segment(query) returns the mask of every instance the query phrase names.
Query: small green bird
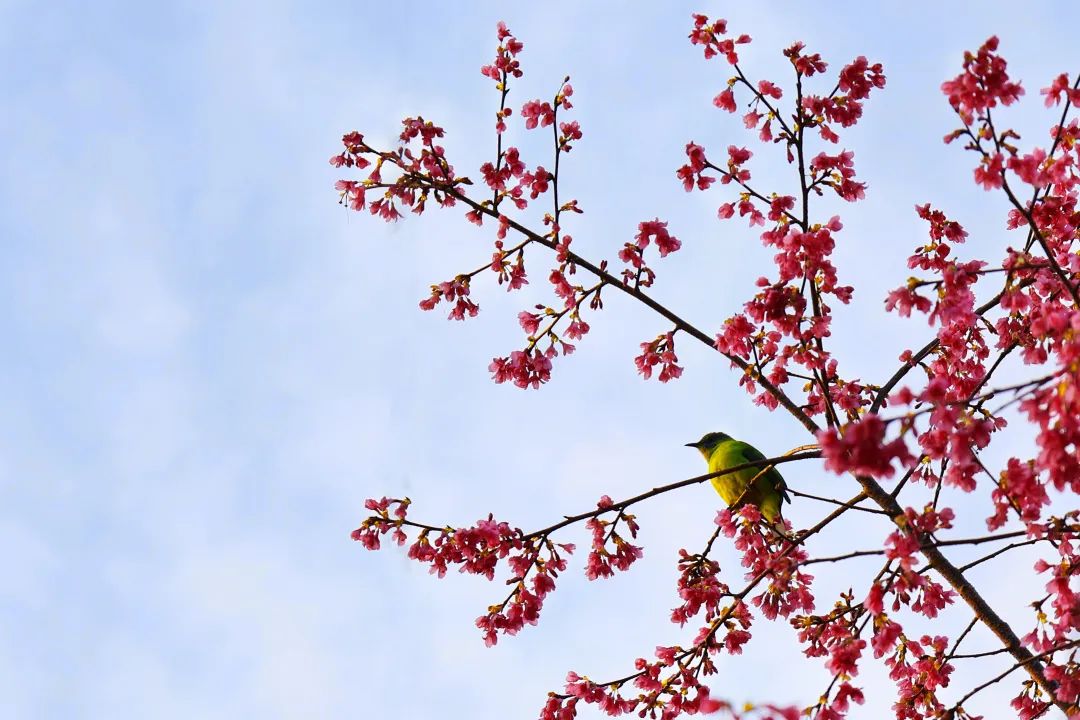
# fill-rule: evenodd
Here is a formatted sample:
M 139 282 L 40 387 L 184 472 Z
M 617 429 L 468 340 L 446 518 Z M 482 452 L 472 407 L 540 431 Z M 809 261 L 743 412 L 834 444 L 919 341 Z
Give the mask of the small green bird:
M 781 517 L 781 506 L 785 499 L 790 502 L 784 478 L 774 467 L 750 467 L 736 472 L 711 478 L 711 484 L 732 511 L 747 502 L 756 505 L 766 520 L 774 526 Z M 709 472 L 716 472 L 739 465 L 766 459 L 764 455 L 750 444 L 734 439 L 722 432 L 713 432 L 705 435 L 698 441 L 686 445 L 697 449 L 707 461 Z

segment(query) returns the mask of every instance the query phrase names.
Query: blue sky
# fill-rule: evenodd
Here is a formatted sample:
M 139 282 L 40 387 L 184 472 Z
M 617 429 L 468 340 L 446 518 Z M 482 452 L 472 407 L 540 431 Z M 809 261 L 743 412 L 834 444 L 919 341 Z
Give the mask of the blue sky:
M 674 551 L 704 542 L 716 507 L 708 488 L 693 488 L 641 510 L 647 558 L 628 575 L 590 586 L 574 571 L 550 600 L 540 627 L 486 650 L 471 622 L 502 591 L 472 577 L 434 580 L 394 551 L 368 555 L 347 539 L 369 495 L 411 495 L 416 516 L 438 523 L 469 523 L 489 511 L 526 528 L 590 506 L 602 492 L 616 497 L 701 472 L 700 459 L 680 445 L 710 429 L 735 429 L 764 450 L 779 452 L 807 441 L 793 422 L 751 406 L 716 356 L 683 342 L 684 380 L 666 387 L 637 379 L 631 357 L 665 325 L 613 296 L 574 357 L 558 363 L 552 384 L 536 394 L 490 383 L 485 366 L 520 343 L 516 312 L 545 297 L 536 256 L 532 287 L 514 297 L 480 284 L 481 317 L 455 325 L 415 307 L 429 285 L 487 258 L 491 237 L 450 211 L 389 227 L 337 207 L 328 157 L 352 128 L 389 145 L 401 116 L 421 114 L 447 127 L 447 149 L 460 172 L 473 175 L 492 150 L 491 117 L 497 98 L 478 68 L 493 56 L 495 23 L 503 18 L 526 45 L 513 102 L 549 96 L 568 72 L 584 137 L 568 159 L 564 189 L 588 211 L 567 223 L 582 252 L 611 258 L 642 219 L 665 218 L 685 249 L 662 263 L 656 295 L 702 326 L 715 327 L 749 295 L 769 256 L 749 231 L 714 219 L 721 193 L 686 195 L 673 176 L 685 143 L 758 145 L 709 103 L 727 76 L 685 40 L 693 10 L 724 17 L 755 40 L 744 61 L 755 77 L 780 78 L 780 49 L 800 38 L 838 67 L 861 53 L 884 62 L 890 85 L 870 101 L 863 124 L 843 138 L 870 189 L 865 203 L 846 207 L 837 264 L 863 301 L 839 312 L 834 348 L 854 375 L 879 380 L 902 349 L 927 335 L 922 323 L 881 318 L 881 297 L 908 276 L 903 260 L 925 234 L 911 206 L 932 199 L 969 227 L 973 245 L 995 255 L 1007 244 L 1001 202 L 970 183 L 970 157 L 939 142 L 953 122 L 938 85 L 956 72 L 963 52 L 994 33 L 1029 94 L 1013 124 L 1040 143 L 1049 122 L 1036 91 L 1076 59 L 1064 4 L 922 4 L 903 10 L 868 4 L 712 3 L 131 3 L 41 3 L 0 0 L 2 132 L 0 325 L 8 350 L 0 358 L 0 545 L 6 549 L 0 592 L 0 691 L 11 717 L 316 718 L 390 714 L 397 717 L 531 717 L 570 668 L 599 678 L 623 674 L 635 657 L 685 637 L 664 618 L 674 602 Z M 800 657 L 786 626 L 764 627 L 740 663 L 726 662 L 716 694 L 804 702 L 821 692 L 823 673 L 787 671 Z M 794 486 L 848 494 L 845 482 L 807 466 L 789 471 Z M 883 531 L 854 525 L 816 550 L 880 542 Z M 868 671 L 867 688 L 886 688 L 858 716 L 881 717 L 892 700 L 885 680 Z M 999 570 L 981 576 L 992 598 L 1022 608 Z M 818 596 L 826 606 L 845 581 L 823 570 Z M 791 519 L 809 525 L 820 510 L 795 506 Z M 775 165 L 756 176 L 787 182 Z M 777 687 L 776 667 L 791 674 Z

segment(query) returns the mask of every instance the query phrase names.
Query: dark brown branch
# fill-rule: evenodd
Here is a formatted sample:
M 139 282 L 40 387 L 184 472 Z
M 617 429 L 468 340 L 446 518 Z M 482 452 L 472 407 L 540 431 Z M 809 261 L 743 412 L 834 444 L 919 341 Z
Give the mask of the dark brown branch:
M 1075 307 L 1080 308 L 1080 297 L 1075 286 L 1059 264 L 1045 237 L 1035 221 L 1031 211 L 1017 198 L 1009 184 L 1006 174 L 1003 170 L 1000 177 L 1002 189 L 1015 209 L 1022 214 L 1027 222 L 1031 232 L 1045 255 L 1054 273 L 1073 299 Z M 990 108 L 986 109 L 986 122 L 990 130 L 992 137 L 1000 152 L 1000 146 L 997 132 L 993 125 Z M 980 148 L 981 153 L 986 157 L 986 152 Z M 1072 104 L 1066 102 L 1066 106 Z
M 974 653 L 962 654 L 956 654 L 952 655 L 952 659 L 971 659 L 987 657 L 1001 654 L 1007 652 L 1007 648 L 997 648 L 999 649 Z
M 953 707 L 955 709 L 959 708 L 968 700 L 982 690 L 998 682 L 1021 667 L 1028 666 L 1030 674 L 1030 666 L 1036 664 L 1041 665 L 1041 660 L 1051 656 L 1057 652 L 1079 645 L 1080 641 L 1072 641 L 1037 655 L 1031 655 L 1028 659 L 1018 662 L 998 675 L 974 688 L 961 698 Z M 1071 715 L 1069 704 L 1054 700 L 1053 704 L 1057 705 L 1067 716 Z M 1050 698 L 1054 698 L 1053 691 L 1047 690 Z M 974 657 L 979 655 L 970 655 Z
M 1011 627 L 986 601 L 958 567 L 946 558 L 940 549 L 932 544 L 921 544 L 921 551 L 930 565 L 968 605 L 984 625 L 994 633 L 1017 663 L 1017 667 L 1023 667 L 1037 684 L 1053 698 L 1053 687 L 1045 676 L 1041 662 L 1025 647 Z M 903 510 L 891 495 L 883 489 L 877 481 L 867 476 L 856 477 L 865 493 L 890 515 L 899 527 L 905 518 Z M 1067 714 L 1067 704 L 1056 703 L 1061 710 Z
M 693 647 L 685 650 L 675 657 L 676 664 L 695 653 L 702 646 L 710 642 L 715 633 L 730 616 L 733 611 L 758 584 L 772 573 L 767 567 L 753 577 L 744 588 L 737 593 L 728 596 L 734 601 L 729 608 L 712 622 L 710 632 Z M 785 557 L 810 537 L 818 533 L 864 498 L 864 494 L 860 493 L 839 507 L 811 528 L 800 534 L 792 540 L 787 540 L 787 546 L 783 551 L 781 557 Z M 647 672 L 642 670 L 621 678 L 597 683 L 598 686 L 611 687 L 620 687 Z M 556 697 L 569 697 L 561 694 Z
M 885 550 L 859 550 L 840 555 L 810 559 L 801 563 L 801 565 L 807 565 L 828 562 L 837 562 L 858 557 L 885 555 Z
M 1066 373 L 1067 369 L 1063 368 L 1051 374 L 1008 386 L 992 388 L 981 395 L 970 395 L 966 398 L 928 405 L 912 412 L 892 417 L 881 418 L 886 424 L 901 421 L 908 421 L 931 413 L 940 407 L 964 407 L 976 402 L 975 409 L 981 407 L 988 401 L 1000 394 L 1009 393 L 1017 393 L 1003 408 L 1039 390 L 1045 385 Z M 996 409 L 990 414 L 997 415 L 1000 409 Z
M 920 362 L 937 348 L 939 340 L 935 337 L 913 355 L 912 359 L 899 368 L 894 374 L 880 389 L 869 409 L 868 413 L 876 413 L 883 404 L 895 386 Z M 1006 292 L 1002 290 L 976 310 L 976 315 L 981 316 L 998 305 Z M 1029 285 L 1029 281 L 1024 281 Z
M 939 541 L 928 536 L 926 540 L 935 547 L 962 545 L 975 545 L 1024 535 L 1026 531 L 1017 531 L 995 535 Z M 840 555 L 810 559 L 801 564 L 806 565 L 827 562 L 836 562 L 857 557 L 885 555 L 885 549 L 874 549 L 872 550 L 859 550 Z M 1038 541 L 1027 541 L 1022 543 L 1016 543 L 1008 547 L 998 550 L 994 555 L 1004 552 L 1013 547 L 1030 544 Z M 965 570 L 969 566 L 965 566 L 961 571 Z M 884 511 L 877 511 L 883 515 Z
M 635 504 L 656 496 L 718 477 L 750 468 L 762 468 L 802 460 L 821 458 L 820 450 L 799 452 L 800 448 L 791 454 L 744 463 L 722 470 L 693 477 L 656 487 L 650 490 L 612 504 L 575 515 L 564 516 L 564 519 L 545 528 L 531 532 L 522 536 L 523 541 L 546 537 L 555 531 L 578 522 L 612 512 L 620 513 Z M 364 521 L 398 527 L 411 527 L 430 532 L 451 532 L 456 529 L 449 526 L 439 527 L 407 519 L 372 516 Z M 852 508 L 850 504 L 832 501 L 844 510 L 866 508 Z
M 989 605 L 958 568 L 949 561 L 937 547 L 927 546 L 922 549 L 930 565 L 965 601 L 980 619 L 999 639 L 1017 661 L 1045 691 L 1051 691 L 1040 664 L 1021 643 L 1013 630 Z M 629 295 L 671 322 L 679 329 L 710 347 L 714 347 L 713 339 L 637 288 L 630 287 L 605 271 L 574 253 L 568 253 L 575 263 Z M 871 477 L 858 477 L 866 494 L 897 522 L 903 517 L 903 511 L 894 498 Z M 816 434 L 819 429 L 816 423 L 781 391 L 762 377 L 756 374 L 755 379 L 810 432 Z M 894 386 L 899 383 L 915 364 L 935 349 L 938 342 L 936 338 L 916 354 L 912 361 L 901 368 L 880 390 L 869 412 L 876 412 Z M 470 199 L 455 187 L 443 187 L 444 192 L 467 204 L 476 211 L 496 218 L 498 213 Z M 534 241 L 554 250 L 554 242 L 549 238 L 537 234 L 510 219 L 509 226 Z M 980 315 L 997 306 L 1004 294 L 1002 290 L 975 312 Z M 593 511 L 577 516 L 570 516 L 552 528 L 562 527 L 600 513 Z M 677 487 L 704 481 L 714 475 L 710 474 L 673 484 Z M 751 366 L 740 358 L 724 354 L 730 361 L 745 371 Z M 637 502 L 666 490 L 658 488 L 626 501 Z M 739 468 L 758 466 L 755 462 Z M 774 458 L 771 462 L 790 461 Z
M 966 564 L 959 568 L 961 572 L 965 572 L 972 568 L 1003 554 L 1013 549 L 1037 543 L 1048 539 L 1046 538 L 1035 538 L 1028 540 L 1012 543 L 989 554 Z
M 1025 535 L 1026 531 L 1020 530 L 991 535 L 981 536 L 970 538 L 963 538 L 939 541 L 935 541 L 933 544 L 938 547 L 961 545 L 974 545 L 1019 537 Z
M 973 617 L 963 632 L 959 635 L 954 643 L 952 648 L 946 656 L 945 661 L 948 662 L 955 657 L 960 645 L 963 641 L 973 629 L 978 622 L 978 617 Z
M 841 501 L 796 490 L 789 487 L 786 490 L 792 495 L 835 505 L 844 505 Z M 850 508 L 850 509 L 872 514 L 885 515 L 886 513 L 879 509 L 864 507 L 856 505 Z
M 715 350 L 714 339 L 636 287 L 629 286 L 620 279 L 581 256 L 567 250 L 567 256 L 571 261 L 605 282 L 632 297 L 673 324 L 677 330 L 683 332 Z M 781 390 L 759 373 L 754 372 L 754 379 L 812 434 L 820 430 L 817 424 Z M 438 185 L 439 189 L 477 211 L 496 219 L 501 214 L 482 204 L 474 201 L 454 186 Z M 508 218 L 507 225 L 531 240 L 556 251 L 556 243 L 549 237 L 541 235 Z M 726 358 L 745 372 L 753 367 L 741 358 L 725 353 L 721 353 Z M 423 179 L 430 184 L 435 184 L 429 179 Z
M 720 471 L 709 473 L 660 486 L 605 507 L 595 509 L 575 515 L 565 516 L 563 520 L 543 529 L 532 532 L 524 536 L 524 540 L 548 534 L 563 527 L 613 511 L 619 512 L 637 503 L 667 492 L 746 469 L 775 465 L 802 460 L 820 458 L 820 451 L 811 451 L 776 457 L 740 464 Z

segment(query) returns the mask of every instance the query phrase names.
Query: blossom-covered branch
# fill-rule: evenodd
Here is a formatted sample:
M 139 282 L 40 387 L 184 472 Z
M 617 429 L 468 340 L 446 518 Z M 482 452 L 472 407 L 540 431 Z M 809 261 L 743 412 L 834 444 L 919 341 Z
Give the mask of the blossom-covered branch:
M 472 181 L 457 175 L 439 143 L 443 129 L 420 118 L 406 118 L 398 150 L 375 149 L 357 132 L 347 134 L 334 166 L 371 169 L 365 180 L 340 180 L 341 202 L 393 222 L 402 206 L 422 214 L 429 199 L 444 207 L 465 206 L 468 221 L 497 225 L 491 262 L 434 286 L 421 308 L 450 303 L 452 320 L 477 315 L 472 282 L 489 268 L 509 291 L 527 285 L 526 257 L 542 246 L 555 255 L 548 279 L 556 300 L 519 313 L 525 346 L 491 362 L 493 379 L 535 389 L 550 380 L 553 358 L 572 353 L 609 288 L 647 307 L 665 323 L 634 360 L 641 376 L 670 382 L 684 374 L 675 348 L 680 332 L 715 349 L 739 371 L 739 383 L 760 406 L 784 409 L 813 436 L 821 451 L 743 464 L 724 472 L 821 457 L 827 470 L 850 477 L 861 491 L 848 502 L 795 488 L 794 496 L 837 506 L 829 517 L 806 532 L 763 522 L 754 505 L 721 513 L 703 552 L 680 554 L 679 606 L 672 616 L 681 626 L 704 611 L 705 619 L 690 647 L 658 647 L 655 662 L 639 658 L 633 674 L 602 684 L 571 673 L 564 692 L 552 694 L 542 714 L 546 720 L 570 720 L 582 702 L 616 715 L 632 711 L 663 717 L 735 707 L 711 696 L 702 679 L 713 672 L 716 652 L 741 653 L 757 616 L 788 619 L 807 657 L 822 657 L 831 679 L 821 698 L 801 711 L 814 718 L 839 719 L 864 698 L 854 679 L 868 645 L 897 685 L 897 718 L 969 718 L 965 702 L 1020 668 L 1029 675 L 1012 705 L 1025 720 L 1055 706 L 1070 715 L 1080 695 L 1080 672 L 1072 654 L 1080 624 L 1080 600 L 1071 588 L 1079 574 L 1077 510 L 1050 515 L 1050 490 L 1075 495 L 1080 489 L 1080 263 L 1076 242 L 1080 223 L 1080 124 L 1068 112 L 1080 104 L 1080 84 L 1061 74 L 1045 91 L 1047 106 L 1064 103 L 1049 149 L 1019 150 L 1019 134 L 1002 126 L 997 107 L 1015 104 L 1024 89 L 1010 78 L 995 37 L 964 58 L 962 73 L 941 86 L 962 124 L 945 141 L 963 140 L 978 159 L 975 183 L 1004 193 L 1012 207 L 1005 224 L 1026 233 L 1024 243 L 1008 248 L 999 263 L 957 257 L 969 236 L 961 223 L 927 202 L 914 210 L 927 224 L 929 238 L 907 261 L 918 275 L 887 295 L 885 311 L 925 315 L 935 336 L 920 348 L 902 353 L 899 368 L 880 385 L 844 375 L 831 349 L 832 303 L 851 303 L 855 288 L 841 283 L 832 255 L 844 227 L 839 216 L 815 217 L 813 202 L 827 193 L 854 204 L 869 190 L 856 173 L 853 151 L 838 148 L 841 132 L 859 122 L 870 94 L 885 87 L 883 68 L 861 56 L 844 66 L 820 95 L 812 87 L 828 73 L 828 62 L 798 42 L 783 51 L 795 76 L 791 85 L 751 77 L 738 58 L 750 36 L 728 34 L 726 22 L 695 14 L 689 39 L 709 58 L 722 58 L 732 71 L 713 105 L 732 114 L 745 102 L 744 124 L 767 147 L 779 147 L 799 187 L 794 196 L 767 191 L 754 179 L 754 151 L 733 143 L 717 154 L 692 141 L 676 177 L 687 191 L 727 188 L 734 193 L 718 206 L 719 219 L 742 218 L 775 253 L 773 276 L 758 279 L 755 294 L 712 335 L 646 293 L 658 279 L 653 260 L 684 248 L 664 220 L 643 220 L 617 253 L 621 270 L 579 255 L 563 221 L 582 210 L 577 200 L 559 198 L 564 157 L 583 136 L 579 123 L 564 119 L 575 91 L 566 77 L 549 101 L 529 100 L 519 108 L 526 130 L 552 127 L 553 170 L 528 164 L 516 147 L 506 146 L 509 84 L 521 77 L 522 43 L 500 23 L 495 60 L 480 71 L 497 84 L 496 157 L 479 168 L 490 197 L 471 191 Z M 408 499 L 368 501 L 372 512 L 353 536 L 372 549 L 387 533 L 401 545 L 416 531 L 408 553 L 440 575 L 451 565 L 492 579 L 502 560 L 509 566 L 510 593 L 477 621 L 489 644 L 534 622 L 575 546 L 552 541 L 553 534 L 582 521 L 592 536 L 585 574 L 592 580 L 626 569 L 642 555 L 631 505 L 722 474 L 711 472 L 615 502 L 605 495 L 594 508 L 529 533 L 488 518 L 469 528 L 437 528 L 407 518 Z M 1036 627 L 1023 636 L 977 591 L 966 572 L 1029 545 L 1051 554 L 1033 569 L 1050 578 L 1034 604 Z M 954 661 L 977 658 L 957 651 L 978 626 L 991 630 L 1014 666 L 948 705 L 939 695 L 949 684 Z M 849 510 L 881 525 L 882 546 L 812 558 L 803 547 L 806 539 Z M 827 567 L 866 557 L 884 557 L 884 565 L 866 584 L 843 592 L 828 612 L 815 611 L 808 565 Z M 955 516 L 941 490 L 946 487 L 967 494 L 984 487 L 995 507 L 984 536 L 948 538 Z M 1004 431 L 1015 408 L 1036 429 L 1036 454 L 1010 457 L 996 474 L 979 455 Z M 943 635 L 908 635 L 902 613 L 934 618 L 958 597 L 968 605 L 973 620 L 952 642 Z M 742 557 L 749 583 L 733 594 L 709 553 L 721 536 L 732 541 Z M 994 387 L 990 380 L 1018 363 L 1050 367 L 1031 378 Z M 1013 540 L 959 566 L 945 550 Z M 535 224 L 521 214 L 547 192 L 552 208 Z M 793 719 L 800 709 L 765 704 L 759 717 Z M 991 298 L 977 305 L 976 292 L 992 282 Z M 1032 188 L 1030 201 L 1019 200 L 1022 185 Z M 988 401 L 1011 394 L 999 408 Z M 930 498 L 912 500 L 920 486 Z M 593 280 L 576 282 L 579 270 Z

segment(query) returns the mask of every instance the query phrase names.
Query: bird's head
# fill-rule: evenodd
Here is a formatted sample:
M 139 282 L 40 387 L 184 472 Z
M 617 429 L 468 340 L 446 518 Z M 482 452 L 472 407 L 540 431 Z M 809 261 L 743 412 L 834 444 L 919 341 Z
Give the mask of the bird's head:
M 696 442 L 686 444 L 686 446 L 695 448 L 708 460 L 710 456 L 717 446 L 726 441 L 731 440 L 730 436 L 722 432 L 712 432 L 705 435 Z

